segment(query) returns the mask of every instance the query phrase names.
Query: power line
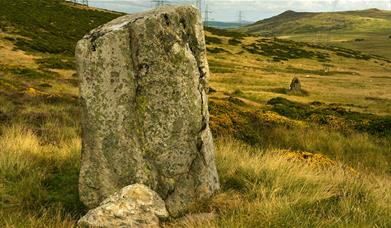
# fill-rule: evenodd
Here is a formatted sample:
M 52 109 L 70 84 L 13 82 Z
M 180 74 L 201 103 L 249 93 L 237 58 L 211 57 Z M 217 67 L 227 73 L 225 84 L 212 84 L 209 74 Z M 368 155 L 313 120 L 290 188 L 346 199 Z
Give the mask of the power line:
M 177 1 L 173 0 L 152 0 L 152 2 L 154 2 L 156 6 L 156 7 L 164 5 L 174 5 L 181 4 L 179 5 L 184 4 L 194 4 L 194 1 L 192 0 L 175 0 Z
M 154 2 L 156 7 L 158 7 L 166 4 L 168 2 L 165 0 L 152 0 L 152 2 Z

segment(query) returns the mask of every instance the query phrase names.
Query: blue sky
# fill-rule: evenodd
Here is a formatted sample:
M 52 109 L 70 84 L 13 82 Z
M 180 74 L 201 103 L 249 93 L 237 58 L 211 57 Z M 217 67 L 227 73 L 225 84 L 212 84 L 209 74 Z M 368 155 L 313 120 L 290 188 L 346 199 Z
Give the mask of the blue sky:
M 255 21 L 276 15 L 287 10 L 319 12 L 320 11 L 335 11 L 356 10 L 372 8 L 391 10 L 391 0 L 289 0 L 202 0 L 202 8 L 204 12 L 206 4 L 211 12 L 209 17 L 213 20 L 231 22 L 239 20 L 239 12 L 242 11 L 242 19 L 248 21 Z M 124 12 L 131 13 L 148 10 L 156 6 L 155 5 L 154 0 L 89 0 L 91 6 L 93 6 Z M 173 4 L 193 4 L 197 1 L 189 0 L 165 0 Z

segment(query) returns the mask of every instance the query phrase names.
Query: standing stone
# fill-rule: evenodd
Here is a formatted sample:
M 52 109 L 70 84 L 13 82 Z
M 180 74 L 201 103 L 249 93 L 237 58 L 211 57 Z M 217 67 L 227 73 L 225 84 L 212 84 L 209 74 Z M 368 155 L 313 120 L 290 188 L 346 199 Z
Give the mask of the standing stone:
M 200 199 L 209 197 L 220 187 L 215 164 L 215 152 L 209 124 L 209 117 L 207 99 L 207 81 L 209 73 L 206 55 L 203 28 L 199 12 L 196 8 L 189 6 L 172 7 L 166 6 L 145 13 L 123 16 L 95 29 L 78 42 L 76 51 L 82 106 L 82 120 L 83 140 L 79 188 L 81 201 L 90 208 L 98 206 L 101 201 L 125 186 L 137 183 L 144 184 L 158 193 L 166 203 L 167 208 L 172 216 L 178 216 L 186 212 L 190 205 Z
M 294 77 L 291 82 L 290 87 L 290 92 L 301 92 L 301 83 L 299 79 L 300 78 Z

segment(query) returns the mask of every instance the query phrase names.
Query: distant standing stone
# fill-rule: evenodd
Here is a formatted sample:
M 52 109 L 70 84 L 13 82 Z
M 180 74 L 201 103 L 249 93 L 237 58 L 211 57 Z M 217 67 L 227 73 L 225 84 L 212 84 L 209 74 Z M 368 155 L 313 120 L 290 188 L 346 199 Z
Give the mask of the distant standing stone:
M 159 227 L 160 223 L 160 219 L 167 219 L 169 215 L 166 209 L 164 201 L 160 198 L 158 194 L 144 185 L 136 184 L 135 185 L 127 186 L 105 200 L 96 208 L 90 211 L 78 221 L 78 225 L 82 227 L 105 227 L 109 228 L 116 227 L 136 227 L 134 228 L 146 227 L 150 228 L 155 227 Z
M 120 17 L 92 31 L 77 43 L 76 56 L 81 91 L 83 141 L 79 188 L 81 201 L 90 208 L 98 206 L 104 199 L 125 186 L 137 183 L 142 183 L 157 192 L 165 202 L 169 211 L 172 216 L 179 216 L 185 212 L 191 204 L 200 199 L 210 197 L 219 187 L 218 177 L 215 165 L 215 152 L 209 124 L 208 102 L 206 93 L 209 71 L 206 55 L 202 21 L 198 10 L 190 6 L 171 7 L 165 6 L 152 11 Z
M 290 92 L 301 92 L 301 83 L 299 79 L 300 78 L 294 77 L 291 82 L 290 87 Z

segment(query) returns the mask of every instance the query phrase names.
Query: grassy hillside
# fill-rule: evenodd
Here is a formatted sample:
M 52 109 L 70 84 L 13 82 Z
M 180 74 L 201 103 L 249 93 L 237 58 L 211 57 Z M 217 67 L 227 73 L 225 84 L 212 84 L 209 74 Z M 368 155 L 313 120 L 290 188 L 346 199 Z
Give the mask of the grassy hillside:
M 212 199 L 194 206 L 193 212 L 213 212 L 218 216 L 210 221 L 167 221 L 165 227 L 304 227 L 391 227 L 391 199 L 391 60 L 345 48 L 257 36 L 248 36 L 235 32 L 208 28 L 206 34 L 208 57 L 211 73 L 209 98 L 212 130 L 216 140 L 217 162 L 222 188 Z M 79 119 L 78 82 L 72 53 L 77 40 L 89 30 L 120 15 L 115 13 L 66 4 L 57 0 L 1 1 L 0 61 L 0 167 L 0 227 L 74 227 L 79 217 L 87 212 L 78 197 L 78 179 L 81 136 Z M 301 78 L 303 91 L 292 94 L 288 89 L 293 75 Z
M 7 33 L 19 34 L 22 37 L 14 37 L 17 47 L 26 51 L 35 51 L 47 53 L 73 55 L 74 51 L 74 43 L 78 41 L 85 34 L 92 28 L 96 27 L 119 16 L 120 15 L 100 10 L 89 10 L 77 5 L 67 4 L 62 0 L 18 0 L 12 1 L 4 0 L 0 0 L 0 31 Z
M 251 25 L 245 26 L 239 31 L 270 36 L 276 36 L 291 39 L 298 41 L 302 41 L 318 43 L 327 43 L 380 55 L 391 58 L 391 11 L 385 11 L 374 9 L 368 9 L 370 10 L 341 12 L 313 13 L 287 11 L 281 14 L 271 18 L 259 21 Z

